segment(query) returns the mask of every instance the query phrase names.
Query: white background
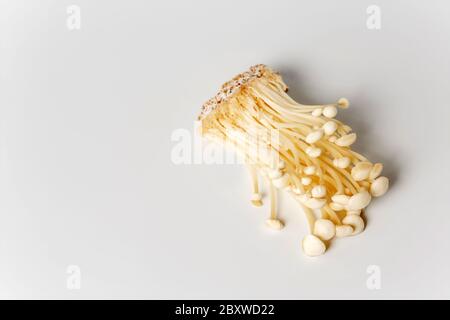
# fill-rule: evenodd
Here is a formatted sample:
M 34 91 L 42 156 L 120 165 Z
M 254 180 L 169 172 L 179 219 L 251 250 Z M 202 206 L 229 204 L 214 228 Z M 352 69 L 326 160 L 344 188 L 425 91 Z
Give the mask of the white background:
M 449 196 L 450 126 L 450 60 L 450 5 L 445 1 L 210 1 L 109 1 L 103 0 L 41 1 L 0 1 L 0 298 L 264 298 L 273 299 L 328 298 L 450 298 L 450 203 Z M 324 256 L 314 259 L 303 256 L 299 242 L 307 231 L 301 210 L 287 197 L 282 203 L 279 212 L 288 225 L 282 232 L 272 232 L 263 226 L 269 207 L 254 208 L 249 204 L 250 188 L 247 172 L 239 165 L 175 165 L 171 160 L 171 134 L 178 128 L 192 129 L 201 104 L 226 80 L 256 63 L 264 63 L 281 72 L 290 88 L 290 95 L 302 103 L 326 103 L 345 95 L 352 106 L 337 117 L 351 125 L 360 137 L 354 149 L 383 164 L 393 186 L 385 196 L 375 200 L 367 211 L 367 230 L 357 237 L 337 240 Z M 81 8 L 81 30 L 68 30 L 66 8 L 73 3 Z M 373 3 L 381 8 L 381 30 L 368 30 L 366 8 Z M 81 290 L 69 290 L 66 286 L 68 265 L 81 267 Z M 379 265 L 381 272 L 381 290 L 369 290 L 366 285 L 369 265 Z

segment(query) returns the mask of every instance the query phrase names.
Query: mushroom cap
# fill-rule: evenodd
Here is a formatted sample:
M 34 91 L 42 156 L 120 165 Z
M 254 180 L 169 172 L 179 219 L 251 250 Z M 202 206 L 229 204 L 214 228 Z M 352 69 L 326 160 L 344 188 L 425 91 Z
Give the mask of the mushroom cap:
M 311 257 L 322 255 L 326 250 L 326 247 L 322 240 L 321 240 L 316 236 L 310 234 L 310 235 L 305 236 L 302 242 L 302 247 L 305 254 Z
M 327 219 L 319 219 L 315 221 L 314 228 L 314 234 L 323 240 L 329 240 L 335 236 L 336 229 L 334 223 L 331 221 Z

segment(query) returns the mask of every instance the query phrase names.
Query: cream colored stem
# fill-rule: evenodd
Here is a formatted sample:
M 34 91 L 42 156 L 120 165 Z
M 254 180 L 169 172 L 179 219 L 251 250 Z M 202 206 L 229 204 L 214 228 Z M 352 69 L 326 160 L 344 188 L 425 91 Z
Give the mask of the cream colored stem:
M 274 219 L 273 220 L 277 219 L 277 190 L 270 182 L 270 200 L 271 204 L 270 219 Z
M 249 166 L 249 169 L 252 181 L 252 189 L 254 194 L 259 194 L 259 190 L 258 179 L 256 170 L 254 166 Z
M 301 203 L 297 197 L 295 197 L 295 200 L 298 202 L 302 209 L 305 215 L 305 217 L 308 223 L 309 233 L 312 234 L 314 229 L 314 225 L 316 220 L 315 216 L 312 210 L 308 208 Z

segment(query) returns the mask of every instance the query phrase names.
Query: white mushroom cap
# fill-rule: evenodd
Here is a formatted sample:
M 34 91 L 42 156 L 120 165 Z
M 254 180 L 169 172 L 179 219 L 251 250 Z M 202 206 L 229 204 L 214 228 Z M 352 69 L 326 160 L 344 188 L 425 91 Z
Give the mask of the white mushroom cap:
M 383 176 L 376 179 L 375 179 L 371 185 L 370 190 L 372 196 L 377 197 L 381 196 L 382 195 L 388 190 L 389 186 L 389 179 Z
M 303 203 L 305 206 L 311 209 L 319 209 L 323 207 L 326 203 L 326 199 L 325 199 L 310 198 L 303 202 Z
M 340 204 L 344 205 L 348 205 L 347 204 L 350 198 L 349 196 L 341 194 L 335 194 L 332 198 L 333 201 Z
M 270 228 L 276 230 L 280 230 L 284 228 L 284 224 L 281 220 L 277 219 L 267 219 L 266 221 L 266 225 Z
M 308 235 L 306 236 L 305 236 L 302 242 L 302 246 L 304 253 L 308 256 L 312 257 L 321 255 L 326 251 L 326 247 L 324 243 L 317 237 L 313 235 Z
M 320 156 L 322 152 L 323 151 L 319 148 L 315 147 L 307 147 L 305 151 L 311 158 L 316 158 Z
M 345 109 L 349 107 L 349 101 L 345 98 L 340 98 L 338 101 L 338 106 L 343 109 Z
M 368 178 L 373 166 L 370 162 L 363 161 L 358 163 L 352 168 L 351 173 L 352 177 L 356 180 L 354 181 L 360 181 L 364 180 Z
M 336 226 L 336 237 L 340 237 L 338 238 L 349 236 L 353 233 L 353 227 L 349 225 L 342 225 L 340 226 Z
M 332 135 L 336 130 L 338 126 L 337 125 L 335 121 L 329 120 L 331 121 L 326 122 L 322 127 L 323 130 L 326 135 Z
M 251 200 L 254 201 L 261 201 L 262 199 L 262 197 L 260 193 L 253 193 L 251 197 Z
M 316 167 L 314 166 L 308 166 L 304 168 L 303 171 L 306 175 L 313 175 L 316 171 Z
M 311 178 L 307 177 L 303 177 L 301 178 L 301 182 L 303 185 L 307 185 L 311 184 L 312 180 Z
M 348 157 L 342 157 L 333 160 L 333 165 L 339 168 L 345 169 L 346 168 L 350 165 L 351 161 Z
M 380 163 L 375 163 L 373 167 L 369 174 L 369 180 L 373 180 L 377 178 L 381 173 L 383 169 L 383 165 Z
M 323 240 L 329 240 L 334 237 L 335 233 L 335 226 L 333 222 L 327 219 L 319 219 L 315 221 L 314 228 L 314 234 Z
M 330 118 L 334 118 L 337 114 L 337 108 L 334 106 L 326 106 L 323 110 L 322 112 L 325 117 Z
M 337 139 L 338 138 L 334 135 L 333 135 L 329 137 L 328 140 L 330 142 L 335 143 Z
M 305 139 L 306 142 L 311 144 L 316 142 L 320 140 L 323 136 L 323 132 L 324 133 L 322 129 L 321 129 L 314 131 L 308 134 Z
M 311 195 L 316 198 L 322 198 L 326 196 L 326 191 L 327 193 L 326 187 L 323 185 L 317 185 L 313 187 L 311 191 Z
M 322 108 L 317 108 L 312 111 L 312 116 L 317 117 L 318 117 L 322 115 Z
M 371 200 L 371 195 L 365 190 L 360 191 L 362 192 L 357 193 L 351 197 L 350 198 L 347 205 L 348 206 L 348 210 L 352 211 L 353 210 L 359 210 L 364 208 L 369 204 Z
M 351 133 L 343 136 L 339 138 L 335 141 L 335 144 L 342 147 L 346 147 L 351 145 L 355 142 L 357 137 L 355 133 Z
M 345 207 L 342 204 L 334 202 L 331 202 L 329 205 L 331 209 L 335 211 L 339 211 L 344 210 Z

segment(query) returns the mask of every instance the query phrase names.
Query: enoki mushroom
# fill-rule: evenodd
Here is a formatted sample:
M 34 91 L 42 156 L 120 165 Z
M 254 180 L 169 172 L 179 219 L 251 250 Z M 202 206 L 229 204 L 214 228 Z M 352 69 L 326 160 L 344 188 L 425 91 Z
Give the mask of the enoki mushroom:
M 372 198 L 383 195 L 388 190 L 389 180 L 381 175 L 383 167 L 381 163 L 372 163 L 361 155 L 351 150 L 350 146 L 356 141 L 356 135 L 350 127 L 335 119 L 339 108 L 344 109 L 349 107 L 348 99 L 342 98 L 335 103 L 322 105 L 303 105 L 296 102 L 286 93 L 288 88 L 279 74 L 264 65 L 256 65 L 224 84 L 218 94 L 204 104 L 200 115 L 202 135 L 208 138 L 232 144 L 239 153 L 243 155 L 249 168 L 252 181 L 252 190 L 251 203 L 256 206 L 262 206 L 262 196 L 259 190 L 258 176 L 263 177 L 269 185 L 270 207 L 270 215 L 266 222 L 268 227 L 278 230 L 284 228 L 284 223 L 277 215 L 277 192 L 282 189 L 292 195 L 297 201 L 305 214 L 310 233 L 302 240 L 302 249 L 307 256 L 317 256 L 324 253 L 331 239 L 356 235 L 364 230 L 364 221 L 361 216 L 362 211 L 368 206 Z

